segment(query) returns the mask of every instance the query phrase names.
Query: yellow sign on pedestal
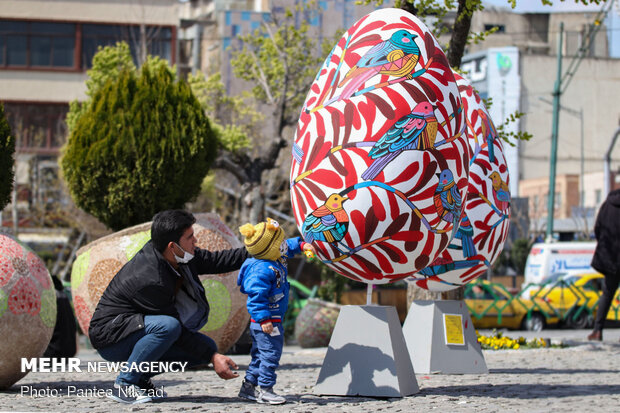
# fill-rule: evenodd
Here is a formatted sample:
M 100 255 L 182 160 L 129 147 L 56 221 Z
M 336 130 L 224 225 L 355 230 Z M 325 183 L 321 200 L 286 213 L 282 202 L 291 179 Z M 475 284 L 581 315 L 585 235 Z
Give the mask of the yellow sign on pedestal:
M 444 314 L 444 326 L 445 340 L 447 345 L 465 345 L 464 333 L 462 319 L 462 315 L 458 314 Z

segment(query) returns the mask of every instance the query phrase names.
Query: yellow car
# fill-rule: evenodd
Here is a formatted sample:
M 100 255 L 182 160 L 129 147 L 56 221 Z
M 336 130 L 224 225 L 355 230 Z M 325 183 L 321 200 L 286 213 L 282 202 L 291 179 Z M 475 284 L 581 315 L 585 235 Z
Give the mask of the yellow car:
M 484 280 L 478 280 L 465 286 L 464 296 L 465 302 L 469 309 L 474 327 L 478 329 L 499 328 L 520 329 L 534 331 L 542 331 L 546 325 L 559 322 L 556 312 L 544 301 L 540 299 L 526 299 L 510 294 L 503 285 L 489 282 Z M 527 312 L 531 313 L 529 318 Z
M 571 274 L 561 277 L 557 280 L 549 283 L 538 291 L 533 291 L 530 296 L 542 299 L 554 307 L 557 311 L 565 320 L 567 325 L 574 328 L 588 328 L 592 326 L 601 294 L 604 278 L 601 273 L 591 273 Z M 620 289 L 612 301 L 609 313 L 606 318 L 613 321 L 620 321 Z

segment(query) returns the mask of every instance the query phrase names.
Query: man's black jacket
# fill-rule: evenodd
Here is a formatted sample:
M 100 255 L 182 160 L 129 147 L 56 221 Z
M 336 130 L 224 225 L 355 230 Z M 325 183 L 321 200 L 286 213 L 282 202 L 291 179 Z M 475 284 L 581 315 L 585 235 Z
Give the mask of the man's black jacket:
M 592 267 L 603 274 L 607 277 L 620 278 L 620 188 L 609 193 L 605 201 L 601 206 L 597 215 L 594 229 L 597 241 L 595 252 L 591 264 Z
M 104 292 L 96 308 L 90 323 L 89 337 L 94 349 L 104 348 L 118 342 L 132 333 L 144 328 L 144 315 L 167 315 L 180 319 L 175 304 L 175 289 L 178 276 L 159 251 L 155 249 L 150 240 L 114 277 Z M 201 249 L 194 249 L 195 257 L 186 264 L 193 278 L 200 284 L 198 274 L 225 273 L 239 269 L 248 256 L 245 248 L 213 252 Z M 182 347 L 191 332 L 184 328 L 176 344 Z M 212 353 L 217 349 L 194 349 L 187 342 L 189 351 Z M 208 312 L 208 304 L 203 290 L 199 297 L 204 301 Z

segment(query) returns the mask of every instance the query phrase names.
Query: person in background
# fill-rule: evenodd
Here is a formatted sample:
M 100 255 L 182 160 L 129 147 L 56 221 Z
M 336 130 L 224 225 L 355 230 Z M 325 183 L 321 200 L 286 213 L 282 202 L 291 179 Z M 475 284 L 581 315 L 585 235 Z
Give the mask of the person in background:
M 56 358 L 62 360 L 67 358 L 74 357 L 77 352 L 77 332 L 76 321 L 68 294 L 65 290 L 62 281 L 56 276 L 52 274 L 52 280 L 55 288 L 57 309 L 56 318 L 56 322 L 51 340 L 42 357 Z
M 300 236 L 285 240 L 283 230 L 275 220 L 269 219 L 256 225 L 246 224 L 238 229 L 245 238 L 244 242 L 248 252 L 254 257 L 247 260 L 241 268 L 237 282 L 242 293 L 247 294 L 247 309 L 251 316 L 250 331 L 252 339 L 251 359 L 238 396 L 261 403 L 280 404 L 287 402 L 284 397 L 275 393 L 272 389 L 276 383 L 276 372 L 282 352 L 284 337 L 282 322 L 288 306 L 289 289 L 287 263 L 286 259 L 290 258 L 304 250 L 308 256 L 315 254 L 315 249 L 311 244 L 303 242 Z
M 599 209 L 596 220 L 594 230 L 597 242 L 595 252 L 591 264 L 593 268 L 604 275 L 603 292 L 599 300 L 597 312 L 593 332 L 588 336 L 588 340 L 602 341 L 604 324 L 614 296 L 620 281 L 620 188 L 609 193 L 606 199 Z

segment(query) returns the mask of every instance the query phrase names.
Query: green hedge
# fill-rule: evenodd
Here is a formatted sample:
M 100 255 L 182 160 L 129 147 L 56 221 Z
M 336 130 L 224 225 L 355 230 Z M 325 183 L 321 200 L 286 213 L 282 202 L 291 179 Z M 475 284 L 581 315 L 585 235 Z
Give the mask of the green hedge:
M 199 193 L 201 183 L 216 155 L 217 143 L 206 116 L 186 82 L 176 81 L 168 68 L 161 65 L 152 70 L 145 65 L 141 71 L 123 70 L 117 78 L 108 80 L 92 97 L 92 101 L 76 121 L 68 139 L 61 162 L 63 174 L 75 203 L 114 230 L 148 221 L 160 210 L 182 207 Z
M 2 210 L 10 201 L 14 177 L 14 168 L 15 139 L 12 134 L 4 112 L 4 107 L 0 102 L 0 210 Z

